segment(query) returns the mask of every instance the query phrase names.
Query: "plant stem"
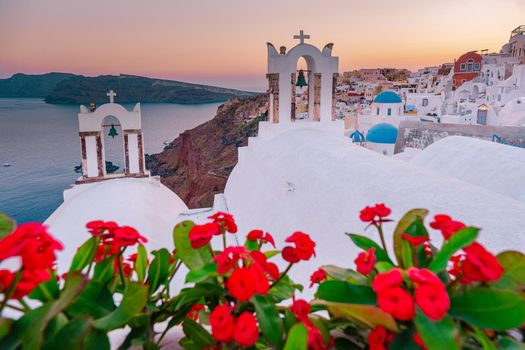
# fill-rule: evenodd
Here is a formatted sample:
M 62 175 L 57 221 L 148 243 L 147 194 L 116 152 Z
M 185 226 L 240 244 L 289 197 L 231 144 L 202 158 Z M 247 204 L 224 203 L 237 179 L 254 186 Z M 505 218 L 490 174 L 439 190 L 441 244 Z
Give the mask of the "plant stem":
M 223 246 L 223 250 L 227 249 L 226 248 L 226 235 L 224 232 L 222 235 Z
M 212 242 L 208 243 L 208 247 L 210 252 L 213 258 L 214 256 L 215 258 L 215 254 L 212 247 L 211 243 Z
M 375 226 L 377 227 L 379 233 L 383 249 L 385 252 L 385 253 L 389 254 L 388 253 L 386 245 L 382 228 L 382 224 L 380 222 L 379 224 Z
M 279 278 L 270 285 L 269 289 L 270 289 L 277 285 L 282 279 L 289 271 L 293 265 L 293 263 L 290 263 L 287 267 L 279 277 Z
M 18 300 L 21 305 L 23 306 L 26 311 L 31 310 L 31 308 L 24 299 L 20 299 Z
M 126 287 L 126 283 L 123 272 L 123 268 L 121 258 L 123 254 L 124 250 L 124 249 L 118 254 L 117 259 L 119 271 L 119 275 L 122 283 L 124 287 Z
M 4 308 L 7 304 L 7 302 L 11 297 L 14 293 L 17 285 L 21 278 L 23 273 L 23 269 L 20 269 L 15 275 L 13 280 L 7 291 L 4 295 L 4 299 L 0 305 L 0 315 L 1 315 Z
M 27 311 L 23 308 L 21 308 L 14 305 L 8 304 L 6 304 L 6 307 L 17 311 L 23 312 Z

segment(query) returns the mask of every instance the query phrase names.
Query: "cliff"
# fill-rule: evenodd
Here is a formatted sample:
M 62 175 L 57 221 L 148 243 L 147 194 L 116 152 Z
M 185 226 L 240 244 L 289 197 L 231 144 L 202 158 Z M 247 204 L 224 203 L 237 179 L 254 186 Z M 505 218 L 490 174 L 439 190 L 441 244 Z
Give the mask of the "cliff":
M 237 162 L 237 147 L 247 145 L 248 136 L 256 136 L 258 128 L 258 121 L 266 119 L 268 98 L 265 94 L 248 98 L 231 100 L 218 108 L 216 116 L 211 120 L 193 129 L 184 132 L 169 145 L 159 154 L 146 156 L 147 166 L 151 171 L 153 175 L 160 175 L 163 183 L 177 194 L 190 208 L 207 207 L 212 205 L 214 194 L 223 192 L 228 176 Z
M 223 102 L 233 98 L 239 98 L 257 95 L 255 93 L 204 85 L 127 75 L 116 76 L 108 75 L 95 77 L 76 76 L 59 82 L 52 92 L 45 100 L 49 103 L 72 104 L 105 103 L 108 99 L 106 95 L 107 91 L 111 89 L 117 93 L 116 102 L 121 103 L 133 102 L 152 103 L 166 103 L 191 104 Z

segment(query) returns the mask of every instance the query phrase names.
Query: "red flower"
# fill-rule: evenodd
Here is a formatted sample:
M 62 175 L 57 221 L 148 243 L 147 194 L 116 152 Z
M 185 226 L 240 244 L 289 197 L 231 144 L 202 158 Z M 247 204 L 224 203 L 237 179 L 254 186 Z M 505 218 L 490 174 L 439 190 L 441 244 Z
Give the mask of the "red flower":
M 467 226 L 461 222 L 453 220 L 450 216 L 441 214 L 434 217 L 434 221 L 430 223 L 430 226 L 435 229 L 439 229 L 442 233 L 445 239 L 449 239 L 451 235 L 455 233 L 461 229 Z
M 132 246 L 138 243 L 146 243 L 148 240 L 144 236 L 140 235 L 138 231 L 132 227 L 128 226 L 122 226 L 114 229 L 113 237 L 109 240 L 105 240 L 104 243 L 112 245 L 120 248 L 121 247 Z
M 15 289 L 11 297 L 13 299 L 20 299 L 31 293 L 36 287 L 39 283 L 45 282 L 49 280 L 51 276 L 49 272 L 45 269 L 40 269 L 36 270 L 23 270 L 22 275 L 15 287 Z M 5 293 L 11 286 L 15 278 L 15 274 L 7 270 L 0 270 L 0 291 Z
M 450 258 L 449 262 L 450 261 L 452 265 L 450 269 L 449 268 L 448 273 L 456 279 L 460 278 L 459 279 L 459 283 L 465 284 L 469 284 L 472 283 L 472 280 L 465 276 L 463 270 L 463 263 L 467 255 L 463 254 L 459 254 Z
M 314 241 L 312 241 L 309 235 L 305 233 L 297 231 L 290 236 L 284 241 L 290 243 L 294 243 L 297 255 L 301 260 L 309 260 L 312 256 L 315 256 L 315 251 L 314 249 L 316 245 Z
M 367 206 L 362 210 L 360 212 L 360 219 L 364 222 L 369 222 L 374 223 L 382 221 L 384 217 L 390 215 L 391 209 L 387 207 L 382 203 L 379 203 L 372 207 Z
M 296 263 L 300 261 L 297 251 L 295 248 L 288 246 L 282 250 L 282 253 L 281 253 L 284 260 L 290 263 Z
M 401 237 L 404 239 L 408 241 L 411 246 L 416 247 L 428 241 L 429 239 L 429 237 L 423 236 L 413 236 L 402 232 Z
M 367 275 L 373 270 L 376 259 L 375 252 L 375 248 L 372 247 L 365 252 L 360 253 L 358 256 L 354 261 L 355 262 L 357 271 L 362 274 L 366 276 Z
M 308 316 L 311 312 L 311 308 L 310 304 L 306 301 L 302 299 L 300 299 L 296 300 L 294 295 L 292 299 L 293 303 L 291 307 L 290 306 L 290 311 L 295 315 L 298 321 L 303 322 L 309 322 Z
M 269 262 L 267 262 L 267 264 L 265 266 L 266 271 L 271 278 L 272 279 L 275 281 L 276 280 L 280 277 L 280 273 L 277 265 L 273 263 Z
M 195 321 L 199 320 L 198 319 L 199 313 L 200 311 L 205 309 L 205 307 L 203 305 L 199 304 L 194 304 L 189 312 L 187 313 L 186 318 L 192 319 Z
M 428 318 L 434 321 L 439 321 L 445 316 L 450 306 L 450 300 L 445 286 L 438 276 L 431 271 L 427 269 L 409 268 L 408 273 L 409 277 L 415 285 L 415 302 Z
M 115 229 L 119 227 L 117 223 L 110 221 L 106 222 L 101 220 L 94 220 L 96 221 L 87 222 L 86 227 L 90 233 L 94 236 L 98 237 L 109 236 L 113 234 Z
M 51 236 L 47 231 L 44 225 L 37 223 L 27 223 L 19 226 L 10 234 L 0 240 L 0 261 L 18 255 L 22 258 L 22 264 L 25 269 L 47 269 L 52 267 L 56 259 L 55 251 L 64 249 L 62 244 Z
M 241 301 L 246 301 L 250 299 L 254 294 L 256 289 L 257 280 L 258 276 L 255 275 L 253 270 L 246 268 L 243 267 L 234 269 L 232 273 L 226 282 L 226 286 L 230 294 L 238 300 Z
M 238 229 L 236 224 L 232 215 L 227 213 L 221 212 L 217 212 L 217 213 L 209 217 L 209 219 L 212 219 L 214 223 L 218 225 L 220 228 L 220 232 L 216 233 L 213 234 L 217 235 L 221 235 L 220 234 L 225 232 L 236 233 Z
M 226 342 L 231 341 L 234 329 L 234 317 L 230 314 L 231 307 L 227 305 L 220 305 L 213 310 L 210 315 L 210 323 L 212 331 L 212 335 L 217 341 Z
M 385 312 L 391 314 L 395 318 L 402 321 L 407 321 L 413 319 L 415 312 L 415 306 L 411 294 L 401 287 L 393 287 L 391 288 L 383 289 L 377 293 L 377 302 L 379 307 Z
M 427 348 L 419 334 L 420 333 L 414 333 L 413 335 L 413 339 L 414 341 L 421 349 L 426 350 L 427 350 Z
M 382 326 L 377 326 L 368 334 L 368 339 L 370 350 L 386 350 L 390 346 L 390 342 L 395 338 L 393 333 L 389 332 Z
M 313 273 L 310 277 L 310 283 L 311 281 L 310 288 L 316 283 L 320 283 L 326 279 L 327 277 L 327 273 L 321 268 L 318 269 L 318 270 Z
M 264 232 L 261 230 L 251 230 L 247 235 L 247 239 L 251 240 L 256 241 L 263 238 Z
M 269 282 L 267 277 L 266 277 L 264 269 L 258 264 L 257 263 L 253 263 L 246 269 L 248 269 L 254 278 L 255 284 L 254 288 L 256 293 L 259 294 L 266 294 L 269 289 Z
M 504 271 L 503 268 L 495 256 L 484 248 L 480 243 L 474 243 L 463 249 L 466 253 L 466 257 L 462 264 L 464 276 L 470 280 L 483 282 L 494 281 L 498 280 L 502 275 Z
M 243 312 L 238 318 L 235 323 L 235 326 L 233 334 L 233 339 L 240 345 L 246 347 L 250 347 L 254 345 L 257 341 L 259 337 L 259 331 L 257 325 L 257 320 L 254 315 L 248 312 Z
M 306 329 L 307 327 L 308 337 L 308 349 L 313 350 L 324 350 L 329 348 L 323 344 L 323 337 L 319 330 L 311 323 L 305 323 Z
M 257 250 L 256 251 L 252 251 L 249 253 L 255 263 L 262 267 L 267 274 L 274 280 L 277 280 L 279 277 L 279 271 L 277 265 L 273 263 L 267 261 L 267 257 L 261 252 Z
M 225 274 L 237 265 L 238 262 L 242 255 L 248 253 L 244 247 L 240 246 L 234 247 L 228 247 L 222 252 L 214 257 L 214 259 L 217 263 L 217 272 L 220 274 Z
M 214 235 L 218 233 L 220 234 L 220 229 L 218 223 L 208 223 L 201 225 L 196 225 L 192 227 L 189 233 L 189 239 L 191 243 L 192 248 L 197 249 L 202 247 L 209 243 Z
M 401 272 L 397 267 L 387 272 L 380 273 L 373 279 L 372 286 L 373 290 L 377 293 L 385 289 L 402 286 L 403 278 Z

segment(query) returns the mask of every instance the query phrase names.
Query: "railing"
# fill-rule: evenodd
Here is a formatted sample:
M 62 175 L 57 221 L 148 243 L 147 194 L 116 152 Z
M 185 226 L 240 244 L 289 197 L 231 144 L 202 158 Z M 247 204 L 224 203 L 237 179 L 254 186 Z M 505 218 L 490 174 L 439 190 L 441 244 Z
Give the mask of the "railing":
M 495 142 L 507 145 L 521 148 L 525 148 L 525 146 L 519 145 L 517 145 L 495 134 L 493 134 L 492 139 L 493 142 Z

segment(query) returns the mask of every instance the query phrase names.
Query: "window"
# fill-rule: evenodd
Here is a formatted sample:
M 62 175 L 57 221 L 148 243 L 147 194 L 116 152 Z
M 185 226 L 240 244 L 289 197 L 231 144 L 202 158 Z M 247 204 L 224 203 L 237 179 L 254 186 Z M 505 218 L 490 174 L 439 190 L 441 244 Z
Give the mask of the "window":
M 388 108 L 387 113 L 388 116 L 391 116 L 392 112 L 392 109 L 390 108 Z
M 376 115 L 379 115 L 380 109 L 379 111 L 379 106 L 376 110 Z
M 487 114 L 487 110 L 485 106 L 481 106 L 479 110 L 478 108 L 477 115 L 477 124 L 484 125 L 486 125 Z
M 475 63 L 475 71 L 479 71 L 480 69 L 480 63 Z
M 465 71 L 466 66 L 463 62 L 460 66 L 460 70 L 463 71 Z
M 423 107 L 428 106 L 428 99 L 426 98 L 425 97 L 422 101 L 422 105 Z
M 467 63 L 467 70 L 468 72 L 472 72 L 473 71 L 473 67 L 474 63 L 473 60 L 468 60 Z

